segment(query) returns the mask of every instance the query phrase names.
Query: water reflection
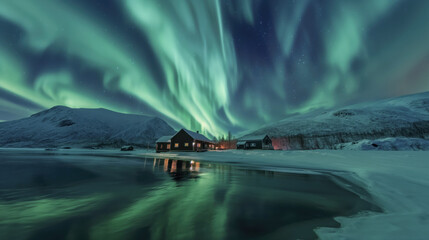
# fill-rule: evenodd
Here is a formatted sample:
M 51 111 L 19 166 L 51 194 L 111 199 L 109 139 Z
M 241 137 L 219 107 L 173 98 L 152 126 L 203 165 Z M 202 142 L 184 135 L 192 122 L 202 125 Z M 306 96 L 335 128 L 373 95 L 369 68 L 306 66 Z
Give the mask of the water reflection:
M 155 158 L 154 161 L 153 170 L 158 170 L 163 169 L 163 171 L 169 174 L 172 178 L 173 179 L 177 181 L 181 181 L 189 179 L 194 179 L 199 177 L 198 173 L 200 169 L 200 163 L 192 160 L 190 161 L 185 161 L 165 159 L 159 159 Z
M 332 217 L 352 215 L 362 210 L 377 210 L 377 208 L 336 184 L 326 175 L 287 173 L 241 169 L 226 165 L 169 159 L 153 159 L 135 160 L 90 156 L 69 156 L 35 155 L 24 156 L 6 156 L 0 162 L 0 239 L 298 239 L 316 239 L 313 229 L 322 226 L 340 227 Z M 38 179 L 36 184 L 31 184 L 34 175 L 43 180 L 43 185 Z

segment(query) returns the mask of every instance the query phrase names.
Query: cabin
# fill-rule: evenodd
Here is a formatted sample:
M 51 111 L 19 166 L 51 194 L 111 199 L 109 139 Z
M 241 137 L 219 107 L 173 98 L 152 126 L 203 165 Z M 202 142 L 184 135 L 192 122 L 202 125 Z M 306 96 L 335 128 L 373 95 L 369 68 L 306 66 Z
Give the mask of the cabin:
M 206 137 L 198 132 L 199 131 L 195 132 L 185 129 L 180 129 L 171 139 L 171 150 L 174 151 L 205 151 L 209 149 L 213 149 L 214 147 L 214 143 Z
M 273 149 L 272 142 L 272 141 L 269 136 L 265 134 L 266 135 L 249 136 L 243 137 L 238 140 L 236 145 L 238 150 L 239 149 L 258 149 L 271 150 Z
M 157 153 L 161 152 L 165 152 L 170 150 L 171 146 L 171 137 L 173 136 L 164 136 L 160 138 L 156 141 L 156 151 Z
M 180 129 L 175 135 L 171 136 L 166 136 L 162 137 L 156 141 L 156 152 L 175 151 L 206 151 L 210 149 L 215 149 L 215 144 L 210 140 L 206 137 L 198 132 L 194 132 L 186 129 Z

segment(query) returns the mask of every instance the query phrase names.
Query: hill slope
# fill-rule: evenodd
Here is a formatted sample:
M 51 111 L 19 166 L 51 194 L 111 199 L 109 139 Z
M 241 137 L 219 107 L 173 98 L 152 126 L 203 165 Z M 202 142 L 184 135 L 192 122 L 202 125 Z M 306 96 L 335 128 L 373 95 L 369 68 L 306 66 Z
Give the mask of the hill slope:
M 391 137 L 422 138 L 429 139 L 429 92 L 410 95 L 368 103 L 364 103 L 336 109 L 328 111 L 316 111 L 290 117 L 276 123 L 261 128 L 247 135 L 266 134 L 271 136 L 275 139 L 273 143 L 277 149 L 305 149 L 336 148 L 336 144 L 358 141 L 364 139 L 378 139 Z
M 104 109 L 74 109 L 62 106 L 57 106 L 33 115 L 28 118 L 12 121 L 0 123 L 0 147 L 50 147 L 73 146 L 77 147 L 108 146 L 117 147 L 124 144 L 129 144 L 145 146 L 149 143 L 150 145 L 154 145 L 156 139 L 164 135 L 170 135 L 175 132 L 173 128 L 160 118 L 140 115 L 126 114 L 119 113 Z

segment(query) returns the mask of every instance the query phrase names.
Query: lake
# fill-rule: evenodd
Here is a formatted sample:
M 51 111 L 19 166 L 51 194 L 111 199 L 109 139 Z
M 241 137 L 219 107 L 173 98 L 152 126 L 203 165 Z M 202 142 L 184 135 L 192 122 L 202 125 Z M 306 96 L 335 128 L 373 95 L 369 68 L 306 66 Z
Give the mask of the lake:
M 381 211 L 378 207 L 363 199 L 338 182 L 346 181 L 329 174 L 306 171 L 299 169 L 258 170 L 249 167 L 205 162 L 155 158 L 140 158 L 136 156 L 117 156 L 105 154 L 78 154 L 65 150 L 48 152 L 44 151 L 0 151 L 0 239 L 81 239 L 224 239 L 316 239 L 313 229 L 320 227 L 341 227 L 333 218 L 337 216 L 350 216 L 363 211 Z

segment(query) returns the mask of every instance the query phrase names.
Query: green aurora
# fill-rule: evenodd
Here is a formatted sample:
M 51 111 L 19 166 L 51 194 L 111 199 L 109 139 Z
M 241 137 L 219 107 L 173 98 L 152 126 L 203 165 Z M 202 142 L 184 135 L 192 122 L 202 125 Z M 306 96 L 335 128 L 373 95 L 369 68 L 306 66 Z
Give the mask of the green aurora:
M 58 105 L 89 108 L 105 108 L 120 112 L 146 114 L 160 116 L 176 127 L 182 126 L 217 136 L 228 131 L 238 132 L 282 119 L 289 114 L 306 112 L 312 109 L 326 108 L 429 90 L 429 1 L 371 0 L 362 1 L 336 0 L 265 1 L 235 0 L 179 0 L 70 1 L 40 0 L 36 1 L 0 0 L 0 121 L 25 117 L 43 109 Z

